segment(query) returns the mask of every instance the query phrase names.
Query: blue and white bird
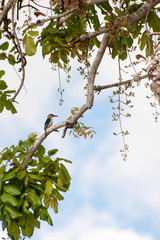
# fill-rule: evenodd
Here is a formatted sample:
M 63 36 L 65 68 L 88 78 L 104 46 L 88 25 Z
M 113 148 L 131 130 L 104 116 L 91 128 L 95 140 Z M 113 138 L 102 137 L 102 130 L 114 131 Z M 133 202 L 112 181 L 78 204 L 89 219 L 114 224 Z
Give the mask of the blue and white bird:
M 44 125 L 45 135 L 47 134 L 46 129 L 50 127 L 53 123 L 53 117 L 58 117 L 58 115 L 50 114 L 47 116 L 47 120 L 46 120 Z

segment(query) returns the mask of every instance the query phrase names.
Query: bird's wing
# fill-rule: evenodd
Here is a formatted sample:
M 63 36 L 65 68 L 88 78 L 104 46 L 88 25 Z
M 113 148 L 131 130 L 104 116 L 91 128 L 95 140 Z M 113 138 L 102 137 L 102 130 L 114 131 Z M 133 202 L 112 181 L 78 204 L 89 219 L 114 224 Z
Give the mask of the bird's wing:
M 48 117 L 44 125 L 44 129 L 46 129 L 47 128 L 51 121 L 50 117 L 49 119 Z

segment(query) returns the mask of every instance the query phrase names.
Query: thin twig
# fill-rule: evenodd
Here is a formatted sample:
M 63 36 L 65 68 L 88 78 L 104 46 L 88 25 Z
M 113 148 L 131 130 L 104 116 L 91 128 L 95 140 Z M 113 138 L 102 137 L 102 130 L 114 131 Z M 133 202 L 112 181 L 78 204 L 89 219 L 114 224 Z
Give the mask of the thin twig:
M 51 7 L 47 7 L 39 4 L 32 0 L 31 0 L 33 3 L 39 7 L 44 8 L 49 10 L 53 9 Z
M 160 35 L 160 32 L 151 32 L 153 33 L 149 32 L 145 34 L 150 36 L 151 35 Z
M 60 19 L 60 18 L 64 17 L 73 12 L 75 12 L 75 10 L 70 10 L 68 11 L 67 11 L 63 13 L 57 15 L 46 17 L 48 18 L 39 19 L 35 22 L 28 25 L 23 31 L 24 32 L 30 28 L 34 26 L 41 26 L 46 22 L 51 21 L 56 19 Z
M 136 78 L 136 76 L 132 79 L 128 80 L 115 83 L 101 86 L 99 85 L 94 87 L 95 92 L 101 93 L 99 92 L 102 90 L 107 89 L 115 87 L 119 87 L 120 85 L 124 85 L 128 84 L 128 85 L 132 83 L 137 82 L 143 79 L 145 79 L 149 76 L 147 74 L 142 76 L 137 76 Z
M 14 2 L 12 6 L 12 25 L 13 35 L 15 38 L 17 45 L 18 48 L 17 48 L 20 55 L 21 64 L 21 68 L 22 74 L 21 83 L 18 89 L 12 98 L 11 101 L 15 101 L 15 99 L 19 93 L 22 87 L 23 87 L 25 76 L 25 67 L 26 61 L 24 59 L 24 54 L 22 52 L 21 46 L 17 35 L 16 32 L 15 27 L 15 23 L 14 18 L 15 8 L 16 0 L 14 0 Z
M 126 145 L 124 133 L 122 124 L 121 113 L 121 87 L 122 77 L 121 72 L 120 59 L 118 55 L 118 59 L 119 75 L 119 81 L 120 85 L 119 86 L 118 101 L 119 102 L 118 105 L 118 113 L 119 111 L 118 118 L 120 127 L 120 131 L 122 132 L 120 132 L 122 137 L 124 149 L 124 153 L 125 155 L 123 156 L 126 156 Z
M 147 22 L 148 16 L 151 8 L 148 8 L 148 10 L 145 17 L 145 22 L 146 34 L 148 43 L 149 55 L 150 57 L 151 55 L 151 50 L 150 37 L 148 34 L 149 32 Z

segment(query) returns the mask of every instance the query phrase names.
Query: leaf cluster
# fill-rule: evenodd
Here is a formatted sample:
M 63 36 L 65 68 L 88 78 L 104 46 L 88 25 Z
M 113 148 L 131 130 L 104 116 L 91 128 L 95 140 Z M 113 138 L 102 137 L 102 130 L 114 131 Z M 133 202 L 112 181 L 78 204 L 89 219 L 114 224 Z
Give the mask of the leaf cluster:
M 0 80 L 0 110 L 0 114 L 4 109 L 5 106 L 6 110 L 11 111 L 12 114 L 17 113 L 17 111 L 14 106 L 11 100 L 10 99 L 12 93 L 15 93 L 15 90 L 6 90 L 8 86 L 7 85 L 5 81 L 3 80 Z M 2 78 L 2 77 L 5 73 L 5 71 L 4 70 L 0 70 L 0 79 Z
M 37 134 L 33 133 L 28 136 L 28 139 L 24 141 L 20 140 L 17 146 L 13 145 L 10 148 L 6 147 L 0 154 L 0 219 L 2 223 L 3 230 L 7 229 L 8 234 L 12 240 L 18 240 L 22 232 L 23 236 L 31 237 L 33 234 L 34 228 L 40 228 L 40 220 L 47 221 L 49 225 L 53 225 L 51 217 L 48 211 L 49 206 L 57 213 L 58 211 L 58 201 L 65 199 L 60 192 L 66 192 L 69 188 L 71 178 L 65 166 L 61 161 L 63 161 L 71 163 L 71 161 L 61 158 L 54 158 L 54 156 L 58 150 L 54 149 L 50 150 L 46 153 L 45 149 L 41 144 L 39 147 L 33 158 L 27 162 L 27 167 L 24 167 L 23 160 L 26 155 L 32 147 L 37 138 Z
M 9 64 L 14 65 L 15 65 L 16 61 L 14 54 L 14 52 L 16 48 L 16 47 L 12 45 L 11 49 L 9 51 L 10 43 L 12 42 L 8 41 L 12 38 L 8 35 L 6 35 L 7 39 L 7 41 L 4 41 L 3 39 L 4 31 L 0 30 L 0 39 L 2 42 L 0 45 L 0 60 L 5 60 L 7 59 Z

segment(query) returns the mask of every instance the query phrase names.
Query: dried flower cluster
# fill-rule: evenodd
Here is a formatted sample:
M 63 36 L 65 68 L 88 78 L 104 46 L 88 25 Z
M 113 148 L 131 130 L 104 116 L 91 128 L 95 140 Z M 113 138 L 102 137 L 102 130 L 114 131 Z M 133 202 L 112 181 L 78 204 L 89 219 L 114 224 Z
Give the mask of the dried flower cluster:
M 79 4 L 79 0 L 64 0 L 66 1 L 60 0 L 50 0 L 50 5 L 53 6 L 56 4 L 57 4 L 59 9 L 65 9 L 69 10 L 78 8 Z
M 160 57 L 157 58 L 155 58 L 150 61 L 151 62 L 150 65 L 149 64 L 147 71 L 148 69 L 148 75 L 149 79 L 151 79 L 153 81 L 150 86 L 152 92 L 154 92 L 155 96 L 155 97 L 158 101 L 160 105 Z

